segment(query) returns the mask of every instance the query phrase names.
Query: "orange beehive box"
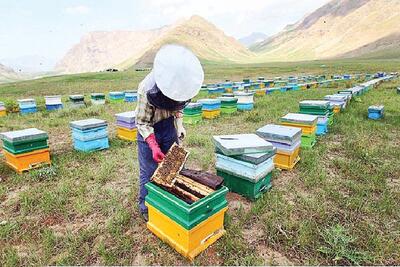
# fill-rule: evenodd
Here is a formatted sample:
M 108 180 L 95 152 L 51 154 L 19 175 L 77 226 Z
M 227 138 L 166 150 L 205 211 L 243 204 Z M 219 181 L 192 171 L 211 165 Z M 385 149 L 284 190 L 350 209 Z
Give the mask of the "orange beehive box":
M 42 149 L 26 153 L 18 154 L 12 154 L 5 150 L 3 150 L 6 162 L 8 165 L 19 173 L 43 166 L 44 165 L 51 165 L 50 154 L 48 147 L 47 149 Z

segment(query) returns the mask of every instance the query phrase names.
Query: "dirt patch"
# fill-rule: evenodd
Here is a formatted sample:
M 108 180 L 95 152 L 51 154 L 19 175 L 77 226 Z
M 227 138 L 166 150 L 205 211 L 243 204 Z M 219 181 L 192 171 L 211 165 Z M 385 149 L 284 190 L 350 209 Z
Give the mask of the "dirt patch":
M 227 195 L 227 199 L 230 212 L 231 211 L 236 211 L 240 209 L 243 209 L 246 213 L 250 211 L 251 207 L 251 202 L 245 198 L 235 193 L 233 193 L 229 192 Z
M 272 180 L 273 186 L 279 188 L 283 188 L 287 186 L 292 180 L 297 179 L 298 179 L 299 175 L 297 170 L 295 169 L 294 169 L 290 171 L 281 171 L 279 174 L 279 176 Z
M 19 196 L 19 194 L 27 190 L 28 188 L 28 186 L 22 186 L 20 187 L 15 189 L 11 191 L 9 191 L 4 200 L 0 204 L 0 216 L 5 216 L 5 214 L 4 214 L 6 209 L 5 208 L 18 200 Z
M 50 225 L 49 228 L 53 230 L 55 234 L 55 235 L 62 236 L 66 235 L 68 232 L 75 233 L 79 232 L 82 229 L 87 229 L 93 226 L 95 226 L 99 228 L 103 228 L 105 224 L 105 219 L 100 218 L 95 214 L 91 214 L 93 215 L 82 217 L 78 217 L 74 218 L 71 222 L 62 221 L 61 220 L 59 224 Z
M 259 244 L 256 248 L 260 257 L 264 260 L 264 265 L 275 265 L 284 266 L 295 265 L 295 263 L 294 263 L 285 256 L 279 252 L 271 249 L 269 248 L 264 244 Z

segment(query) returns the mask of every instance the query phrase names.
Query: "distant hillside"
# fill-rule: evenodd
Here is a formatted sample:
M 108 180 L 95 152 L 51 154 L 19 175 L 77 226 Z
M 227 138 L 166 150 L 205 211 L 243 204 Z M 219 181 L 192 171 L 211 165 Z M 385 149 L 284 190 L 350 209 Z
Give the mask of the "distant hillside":
M 400 58 L 400 33 L 396 33 L 398 34 L 393 34 L 386 37 L 380 39 L 372 43 L 363 46 L 359 48 L 339 56 L 343 58 L 354 58 L 358 57 L 369 59 L 383 59 Z
M 81 39 L 80 43 L 71 48 L 60 62 L 56 66 L 57 71 L 65 73 L 72 73 L 101 71 L 107 68 L 113 67 L 124 69 L 134 65 L 147 65 L 152 62 L 155 54 L 159 47 L 166 43 L 180 43 L 192 49 L 201 59 L 215 61 L 244 61 L 254 54 L 249 51 L 235 39 L 227 36 L 220 30 L 204 19 L 198 16 L 194 16 L 187 20 L 181 21 L 175 24 L 158 29 L 145 31 L 123 31 L 101 32 L 93 32 L 88 34 Z
M 12 69 L 1 64 L 0 65 L 0 83 L 9 82 L 15 81 L 20 79 L 19 75 Z
M 263 41 L 267 38 L 267 35 L 263 33 L 258 32 L 254 32 L 247 36 L 240 38 L 238 41 L 242 44 L 247 47 L 250 47 Z
M 287 28 L 280 33 L 252 47 L 251 50 L 258 52 L 258 61 L 289 61 L 310 60 L 330 58 L 335 58 L 341 56 L 348 57 L 371 53 L 378 51 L 386 46 L 383 42 L 391 40 L 400 33 L 400 0 L 333 0 L 292 26 Z

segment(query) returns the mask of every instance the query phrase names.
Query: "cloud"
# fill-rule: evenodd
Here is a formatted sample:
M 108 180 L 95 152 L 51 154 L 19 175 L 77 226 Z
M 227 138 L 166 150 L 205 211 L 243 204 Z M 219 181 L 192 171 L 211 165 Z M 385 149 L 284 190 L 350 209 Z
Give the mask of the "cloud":
M 84 5 L 79 5 L 75 6 L 67 7 L 65 9 L 65 13 L 73 15 L 77 15 L 88 14 L 90 12 L 90 8 Z

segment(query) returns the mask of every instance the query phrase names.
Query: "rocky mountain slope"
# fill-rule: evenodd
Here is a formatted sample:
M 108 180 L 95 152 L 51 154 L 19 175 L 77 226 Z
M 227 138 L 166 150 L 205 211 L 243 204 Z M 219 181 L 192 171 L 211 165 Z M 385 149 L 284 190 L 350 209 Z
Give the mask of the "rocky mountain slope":
M 0 83 L 6 82 L 10 82 L 15 81 L 20 79 L 19 75 L 12 69 L 1 64 L 0 65 Z
M 250 47 L 255 45 L 263 41 L 267 38 L 267 35 L 263 33 L 258 32 L 254 32 L 249 35 L 246 36 L 239 39 L 238 40 L 240 43 L 247 47 Z
M 258 52 L 258 61 L 293 61 L 332 58 L 343 56 L 359 55 L 385 49 L 386 45 L 382 45 L 382 43 L 392 42 L 400 32 L 400 0 L 333 0 L 320 8 L 293 26 L 287 28 L 280 33 L 252 47 L 251 50 Z
M 88 34 L 81 39 L 80 43 L 71 48 L 61 61 L 56 65 L 56 71 L 64 73 L 72 73 L 101 71 L 107 68 L 114 67 L 124 69 L 134 65 L 147 65 L 152 62 L 154 55 L 160 46 L 166 43 L 179 43 L 185 45 L 194 51 L 202 60 L 221 61 L 244 61 L 254 54 L 249 51 L 235 39 L 227 36 L 220 30 L 204 19 L 198 16 L 194 16 L 187 20 L 180 21 L 175 24 L 158 29 L 145 31 L 127 31 L 93 32 Z

